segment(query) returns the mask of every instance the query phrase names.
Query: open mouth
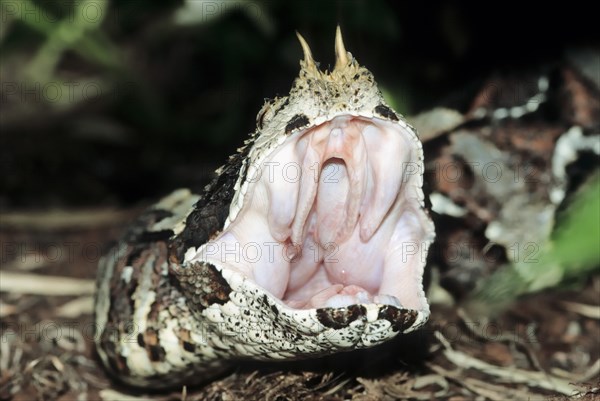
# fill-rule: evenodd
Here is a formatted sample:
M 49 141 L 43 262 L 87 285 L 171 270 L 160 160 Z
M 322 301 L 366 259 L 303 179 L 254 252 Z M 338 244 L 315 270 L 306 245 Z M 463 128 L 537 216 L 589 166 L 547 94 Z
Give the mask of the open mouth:
M 416 138 L 409 128 L 380 119 L 341 115 L 317 126 L 294 133 L 255 166 L 250 166 L 242 189 L 244 202 L 242 207 L 221 233 L 186 259 L 207 261 L 223 269 L 236 271 L 254 282 L 289 308 L 306 309 L 376 303 L 421 311 L 429 309 L 421 283 L 427 248 L 433 232 L 432 224 L 423 208 L 422 177 L 422 162 L 415 147 Z

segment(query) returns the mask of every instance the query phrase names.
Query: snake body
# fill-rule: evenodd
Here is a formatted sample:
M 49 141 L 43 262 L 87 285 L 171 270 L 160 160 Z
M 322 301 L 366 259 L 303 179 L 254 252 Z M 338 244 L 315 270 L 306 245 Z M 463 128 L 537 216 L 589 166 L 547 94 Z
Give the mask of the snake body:
M 299 36 L 304 53 L 300 71 L 288 96 L 267 101 L 257 116 L 257 129 L 239 150 L 216 173 L 214 180 L 198 195 L 184 189 L 175 191 L 144 212 L 129 228 L 120 242 L 99 264 L 95 310 L 97 328 L 96 343 L 102 362 L 113 375 L 129 385 L 161 388 L 204 381 L 225 370 L 237 359 L 284 360 L 312 357 L 373 346 L 421 327 L 429 318 L 429 308 L 421 282 L 427 251 L 435 232 L 423 201 L 423 149 L 414 129 L 385 102 L 371 73 L 346 52 L 338 27 L 335 44 L 337 62 L 332 72 L 320 72 L 304 39 Z

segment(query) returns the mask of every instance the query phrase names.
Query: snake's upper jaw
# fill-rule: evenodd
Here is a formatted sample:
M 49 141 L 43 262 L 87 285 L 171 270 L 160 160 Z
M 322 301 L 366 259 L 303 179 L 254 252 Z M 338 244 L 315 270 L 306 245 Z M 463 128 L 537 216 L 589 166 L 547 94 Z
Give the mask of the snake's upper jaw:
M 429 314 L 429 308 L 423 290 L 422 279 L 427 249 L 433 237 L 433 226 L 423 206 L 422 182 L 420 153 L 415 149 L 414 134 L 407 126 L 375 118 L 341 115 L 314 127 L 293 134 L 257 167 L 262 173 L 248 188 L 244 205 L 237 217 L 219 236 L 191 259 L 207 261 L 221 268 L 236 271 L 254 282 L 286 307 L 298 309 L 339 308 L 357 304 L 382 304 Z

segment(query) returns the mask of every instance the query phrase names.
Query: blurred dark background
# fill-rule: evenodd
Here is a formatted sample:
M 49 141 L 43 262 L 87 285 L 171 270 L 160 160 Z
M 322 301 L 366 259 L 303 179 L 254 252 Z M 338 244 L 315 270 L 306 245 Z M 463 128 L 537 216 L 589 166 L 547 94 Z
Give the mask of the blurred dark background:
M 388 1 L 227 1 L 173 0 L 153 2 L 139 0 L 7 1 L 1 3 L 0 40 L 1 60 L 0 207 L 4 212 L 25 209 L 139 205 L 148 202 L 179 186 L 201 188 L 218 165 L 239 146 L 254 126 L 254 119 L 265 98 L 286 94 L 298 71 L 301 52 L 294 30 L 304 34 L 322 68 L 333 65 L 335 26 L 340 23 L 348 50 L 373 72 L 390 103 L 403 114 L 414 114 L 442 104 L 461 108 L 470 91 L 489 75 L 545 68 L 581 48 L 599 49 L 598 13 L 577 3 L 531 5 L 525 2 L 431 3 Z

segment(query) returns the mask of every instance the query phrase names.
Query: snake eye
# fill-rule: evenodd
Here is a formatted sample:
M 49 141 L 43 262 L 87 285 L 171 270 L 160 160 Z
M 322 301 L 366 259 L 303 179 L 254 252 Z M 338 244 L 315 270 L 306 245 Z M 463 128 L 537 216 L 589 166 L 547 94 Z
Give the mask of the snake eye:
M 258 113 L 256 119 L 258 129 L 263 129 L 264 125 L 271 119 L 273 118 L 275 114 L 279 111 L 280 107 L 277 106 L 283 102 L 286 98 L 277 98 L 272 99 L 268 99 Z

